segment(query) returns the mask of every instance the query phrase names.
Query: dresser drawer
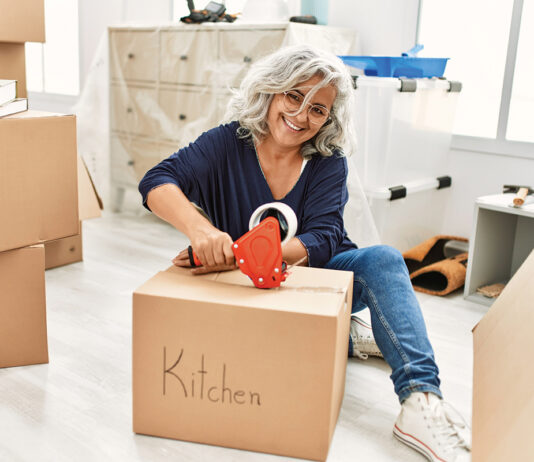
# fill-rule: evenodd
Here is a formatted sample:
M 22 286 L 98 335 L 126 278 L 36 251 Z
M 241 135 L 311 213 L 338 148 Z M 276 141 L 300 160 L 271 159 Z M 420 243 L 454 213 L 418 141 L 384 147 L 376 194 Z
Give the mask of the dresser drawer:
M 216 66 L 217 50 L 217 43 L 216 32 L 212 31 L 161 31 L 160 82 L 196 85 L 206 85 L 210 83 Z
M 284 38 L 285 30 L 248 30 L 226 31 L 220 31 L 220 61 L 221 63 L 220 76 L 223 81 L 223 85 L 238 86 L 252 63 L 280 48 Z
M 139 182 L 147 171 L 156 165 L 170 154 L 167 154 L 160 144 L 118 136 L 112 136 L 111 141 L 111 176 L 112 182 L 128 185 L 137 186 Z
M 118 86 L 111 86 L 111 126 L 113 130 L 140 135 L 153 136 L 159 132 L 160 128 L 160 121 L 162 114 L 158 105 L 157 94 L 156 90 L 151 88 L 130 87 Z
M 142 81 L 156 81 L 158 69 L 158 33 L 155 31 L 112 31 L 110 34 L 110 60 L 111 66 L 110 71 L 112 79 Z
M 179 140 L 185 143 L 195 140 L 200 134 L 220 124 L 220 113 L 217 96 L 214 93 L 206 91 L 196 91 L 192 90 L 160 90 L 159 95 L 159 102 L 165 117 L 161 124 L 163 128 L 161 137 L 166 139 L 175 140 Z

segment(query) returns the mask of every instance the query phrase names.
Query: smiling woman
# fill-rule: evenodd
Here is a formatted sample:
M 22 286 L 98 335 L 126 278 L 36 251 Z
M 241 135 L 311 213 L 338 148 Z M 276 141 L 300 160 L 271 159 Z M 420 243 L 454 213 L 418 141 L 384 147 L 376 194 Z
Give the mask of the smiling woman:
M 210 130 L 147 172 L 139 186 L 146 207 L 187 235 L 202 266 L 191 270 L 195 274 L 235 269 L 232 242 L 248 231 L 249 218 L 258 207 L 274 200 L 282 202 L 294 210 L 298 223 L 296 235 L 282 246 L 283 259 L 289 264 L 300 262 L 306 265 L 353 272 L 354 278 L 352 313 L 370 307 L 373 336 L 356 315 L 352 315 L 348 354 L 365 360 L 368 355 L 383 356 L 391 367 L 395 391 L 403 405 L 393 433 L 400 439 L 435 460 L 446 461 L 469 460 L 469 443 L 449 419 L 442 405 L 438 369 L 426 331 L 425 323 L 400 252 L 388 246 L 374 246 L 359 249 L 349 238 L 344 227 L 343 212 L 348 199 L 347 182 L 347 163 L 343 149 L 353 143 L 351 111 L 352 80 L 347 70 L 338 58 L 306 46 L 296 46 L 282 49 L 254 64 L 231 100 L 228 112 L 230 122 Z M 186 248 L 173 261 L 176 266 L 190 267 L 189 255 Z M 199 205 L 209 218 L 200 214 L 194 204 Z

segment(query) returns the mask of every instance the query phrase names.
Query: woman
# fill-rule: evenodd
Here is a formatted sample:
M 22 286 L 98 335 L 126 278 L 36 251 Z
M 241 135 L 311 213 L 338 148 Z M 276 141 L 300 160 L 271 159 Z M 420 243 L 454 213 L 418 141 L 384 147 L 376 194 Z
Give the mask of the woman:
M 391 377 L 402 407 L 393 431 L 399 439 L 436 461 L 470 460 L 467 430 L 454 422 L 443 406 L 437 367 L 422 315 L 401 254 L 389 246 L 375 246 L 359 249 L 348 237 L 343 224 L 343 210 L 347 200 L 347 163 L 341 148 L 351 137 L 350 99 L 353 90 L 351 78 L 340 59 L 305 46 L 283 48 L 258 62 L 251 69 L 231 101 L 229 112 L 234 121 L 211 130 L 149 171 L 139 186 L 146 207 L 187 235 L 203 266 L 192 270 L 196 274 L 236 268 L 231 243 L 248 230 L 248 219 L 257 207 L 267 202 L 281 201 L 293 208 L 298 220 L 297 235 L 283 247 L 283 258 L 290 264 L 303 260 L 301 264 L 354 272 L 353 314 L 367 306 L 371 313 L 372 328 L 379 350 L 392 369 Z M 358 319 L 353 317 L 348 353 L 353 355 L 361 343 Z M 190 266 L 187 252 L 183 251 L 173 261 L 178 266 Z M 200 214 L 194 204 L 201 207 L 210 220 Z

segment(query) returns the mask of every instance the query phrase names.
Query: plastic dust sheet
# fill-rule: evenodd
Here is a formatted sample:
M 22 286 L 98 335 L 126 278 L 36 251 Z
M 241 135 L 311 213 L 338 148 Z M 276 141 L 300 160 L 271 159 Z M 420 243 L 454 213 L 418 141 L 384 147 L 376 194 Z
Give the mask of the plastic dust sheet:
M 102 38 L 78 103 L 74 108 L 78 118 L 78 143 L 79 149 L 106 203 L 116 210 L 135 204 L 134 209 L 140 210 L 137 184 L 147 170 L 183 146 L 193 141 L 203 132 L 223 122 L 227 104 L 231 95 L 231 88 L 237 87 L 253 62 L 283 46 L 300 43 L 306 43 L 340 55 L 359 53 L 358 37 L 354 30 L 291 23 L 267 24 L 248 24 L 236 22 L 232 24 L 210 23 L 199 25 L 178 24 L 164 27 L 130 26 L 111 27 Z M 355 168 L 351 166 L 348 181 L 350 198 L 345 210 L 346 227 L 350 237 L 360 246 L 378 243 L 378 234 Z M 349 155 L 349 165 L 353 164 Z

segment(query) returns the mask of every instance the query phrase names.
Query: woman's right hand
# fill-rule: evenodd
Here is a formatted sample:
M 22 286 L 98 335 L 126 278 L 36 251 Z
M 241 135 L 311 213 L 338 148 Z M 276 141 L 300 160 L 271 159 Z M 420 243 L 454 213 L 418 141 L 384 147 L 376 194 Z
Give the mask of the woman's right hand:
M 235 266 L 235 260 L 232 248 L 233 241 L 230 235 L 217 229 L 211 225 L 196 229 L 190 233 L 191 246 L 197 257 L 206 269 L 213 267 L 230 266 Z

